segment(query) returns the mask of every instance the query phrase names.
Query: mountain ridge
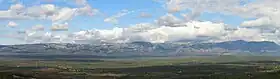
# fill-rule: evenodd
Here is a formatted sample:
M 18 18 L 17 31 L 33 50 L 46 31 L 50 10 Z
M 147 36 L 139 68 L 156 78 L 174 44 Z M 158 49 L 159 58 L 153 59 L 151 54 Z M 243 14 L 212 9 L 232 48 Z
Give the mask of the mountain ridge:
M 29 54 L 66 54 L 64 55 L 71 54 L 89 55 L 104 56 L 168 56 L 187 55 L 185 56 L 192 55 L 219 55 L 219 54 L 224 52 L 233 53 L 237 53 L 241 54 L 247 52 L 256 53 L 273 53 L 277 54 L 280 50 L 280 46 L 277 44 L 273 42 L 267 41 L 261 41 L 259 42 L 255 41 L 251 41 L 238 40 L 234 41 L 230 41 L 215 43 L 203 43 L 187 44 L 165 43 L 155 43 L 136 41 L 138 42 L 124 43 L 113 43 L 91 44 L 83 44 L 61 43 L 45 43 L 33 44 L 11 45 L 0 45 L 0 54 L 4 52 L 6 53 Z

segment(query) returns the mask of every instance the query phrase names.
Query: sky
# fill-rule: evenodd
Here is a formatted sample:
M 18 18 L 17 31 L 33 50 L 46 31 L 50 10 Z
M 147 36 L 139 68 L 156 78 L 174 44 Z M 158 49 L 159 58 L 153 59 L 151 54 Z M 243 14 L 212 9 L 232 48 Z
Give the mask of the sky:
M 0 44 L 19 44 L 42 43 L 85 43 L 90 44 L 98 42 L 102 42 L 121 43 L 137 41 L 144 41 L 156 43 L 173 42 L 183 40 L 199 40 L 205 42 L 216 42 L 237 40 L 256 41 L 271 41 L 279 43 L 278 39 L 280 35 L 279 30 L 280 25 L 278 21 L 280 17 L 280 6 L 277 4 L 280 0 L 0 0 Z

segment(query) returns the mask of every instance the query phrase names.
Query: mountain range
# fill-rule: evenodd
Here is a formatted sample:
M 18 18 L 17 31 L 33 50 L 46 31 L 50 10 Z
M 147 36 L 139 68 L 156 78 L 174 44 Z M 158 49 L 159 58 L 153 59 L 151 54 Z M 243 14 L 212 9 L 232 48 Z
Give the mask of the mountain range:
M 44 55 L 81 55 L 104 56 L 175 56 L 202 55 L 215 55 L 228 54 L 232 55 L 233 54 L 237 55 L 239 54 L 246 55 L 250 54 L 251 55 L 264 55 L 268 54 L 273 55 L 279 55 L 278 52 L 280 52 L 280 46 L 274 42 L 264 41 L 257 42 L 249 41 L 238 40 L 236 41 L 230 41 L 215 43 L 187 43 L 183 44 L 179 43 L 159 43 L 141 42 L 121 43 L 117 43 L 83 44 L 79 44 L 61 43 L 57 44 L 53 43 L 43 44 L 34 44 L 12 45 L 1 45 L 0 48 L 0 54 L 3 55 L 39 55 L 37 54 Z

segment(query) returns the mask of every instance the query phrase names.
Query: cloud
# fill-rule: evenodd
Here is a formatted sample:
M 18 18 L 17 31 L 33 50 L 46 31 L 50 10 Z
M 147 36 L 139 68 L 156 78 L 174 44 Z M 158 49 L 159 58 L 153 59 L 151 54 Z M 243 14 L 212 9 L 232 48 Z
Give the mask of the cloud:
M 55 5 L 51 4 L 43 4 L 45 5 L 36 6 L 28 7 L 25 12 L 26 16 L 32 17 L 34 18 L 45 19 L 49 19 L 47 18 L 52 16 L 56 13 L 56 9 Z
M 180 24 L 184 21 L 178 18 L 172 14 L 167 14 L 163 16 L 156 20 L 156 23 L 160 26 L 164 26 L 175 27 L 180 26 Z
M 127 28 L 115 28 L 111 30 L 93 30 L 76 32 L 73 36 L 80 40 L 85 40 L 82 42 L 88 41 L 92 42 L 93 41 L 114 42 L 118 41 L 119 42 L 127 42 L 140 41 L 144 41 L 156 43 L 160 43 L 170 41 L 176 41 L 186 39 L 194 39 L 200 36 L 218 37 L 224 34 L 225 28 L 224 30 L 225 26 L 224 24 L 217 24 L 210 22 L 203 22 L 193 21 L 195 22 L 190 22 L 186 23 L 184 27 L 171 27 L 165 26 L 159 27 L 152 24 L 148 24 L 146 23 L 142 24 L 138 24 Z
M 251 2 L 248 0 L 168 0 L 165 5 L 166 5 L 166 9 L 171 10 L 175 9 L 176 10 L 182 11 L 183 10 L 192 10 L 190 11 L 194 12 L 187 17 L 192 17 L 192 15 L 196 15 L 205 12 L 210 12 L 219 13 L 227 15 L 229 14 L 231 15 L 235 15 L 240 16 L 244 18 L 254 18 L 261 19 L 265 17 L 269 18 L 271 19 L 271 23 L 275 25 L 280 26 L 280 23 L 278 22 L 280 13 L 280 8 L 278 2 L 279 4 L 280 0 L 258 0 Z M 190 18 L 191 20 L 194 18 Z
M 237 27 L 233 29 L 227 29 L 230 27 L 223 23 L 215 23 L 208 21 L 191 21 L 189 22 L 182 22 L 181 24 L 182 26 L 175 27 L 169 26 L 158 26 L 157 24 L 145 23 L 136 24 L 126 28 L 115 28 L 106 30 L 102 29 L 97 29 L 87 30 L 70 33 L 59 33 L 55 34 L 56 31 L 67 31 L 68 29 L 67 23 L 65 24 L 58 24 L 53 26 L 52 29 L 53 32 L 33 31 L 28 31 L 22 35 L 26 41 L 26 42 L 31 43 L 85 43 L 87 44 L 103 42 L 118 43 L 122 43 L 138 41 L 144 41 L 148 42 L 157 43 L 172 42 L 182 40 L 202 40 L 206 42 L 214 42 L 229 41 L 236 40 L 259 41 L 263 41 L 268 40 L 277 42 L 277 39 L 272 37 L 276 37 L 278 33 L 275 32 L 267 33 L 262 32 L 260 29 L 253 28 L 249 28 Z
M 225 12 L 229 10 L 227 9 L 236 9 L 234 8 L 239 7 L 240 1 L 241 0 L 168 0 L 166 3 L 166 7 L 167 9 L 172 11 L 173 10 L 177 11 L 176 10 L 180 11 L 188 9 L 193 10 L 200 11 L 217 12 Z
M 91 16 L 96 15 L 100 13 L 98 9 L 93 8 L 89 5 L 84 5 L 80 7 L 73 8 L 67 7 L 63 7 L 57 6 L 53 4 L 46 4 L 36 5 L 28 7 L 23 6 L 25 5 L 19 4 L 13 4 L 8 10 L 4 10 L 0 11 L 0 19 L 5 20 L 10 20 L 27 19 L 25 20 L 32 19 L 38 19 L 47 20 L 51 20 L 54 22 L 64 22 L 69 20 L 73 18 L 74 16 L 89 15 Z M 79 1 L 81 0 L 76 0 Z
M 26 16 L 19 15 L 9 10 L 7 11 L 0 11 L 0 20 L 17 20 L 30 19 L 30 17 Z
M 36 25 L 31 28 L 31 30 L 36 31 L 44 31 L 45 29 L 45 27 L 44 26 L 39 24 L 40 25 Z
M 162 26 L 158 26 L 154 24 L 148 23 L 144 23 L 136 24 L 126 28 L 115 28 L 107 30 L 100 29 L 96 29 L 81 31 L 70 33 L 59 33 L 55 34 L 56 31 L 67 31 L 68 27 L 67 23 L 65 24 L 57 24 L 52 26 L 51 29 L 54 32 L 32 31 L 27 31 L 21 35 L 23 39 L 30 43 L 44 43 L 57 42 L 68 43 L 72 42 L 79 43 L 91 43 L 104 42 L 117 43 L 121 43 L 139 41 L 144 41 L 156 43 L 161 43 L 169 41 L 173 41 L 193 39 L 197 39 L 201 37 L 201 36 L 208 37 L 219 37 L 225 34 L 225 29 L 226 25 L 221 23 L 204 22 L 196 21 L 191 21 L 193 22 L 188 22 L 184 23 L 184 26 L 178 27 Z M 40 25 L 39 25 L 35 27 L 40 27 Z
M 141 18 L 151 18 L 152 16 L 153 15 L 143 12 L 141 12 L 139 16 Z
M 117 14 L 104 19 L 104 23 L 105 22 L 113 24 L 118 24 L 119 23 L 118 19 L 126 15 L 134 12 L 135 11 L 131 11 L 123 10 L 121 12 L 117 13 Z
M 184 22 L 189 21 L 195 21 L 197 17 L 199 17 L 201 13 L 207 12 L 214 13 L 218 13 L 226 15 L 230 15 L 239 16 L 245 19 L 257 18 L 254 20 L 247 20 L 239 25 L 243 27 L 236 26 L 233 26 L 236 28 L 234 29 L 224 31 L 227 33 L 224 35 L 219 37 L 218 39 L 223 41 L 228 40 L 235 40 L 239 39 L 248 40 L 271 40 L 276 41 L 275 36 L 276 38 L 280 35 L 277 33 L 273 33 L 273 31 L 278 31 L 280 25 L 279 21 L 280 9 L 279 4 L 280 0 L 258 0 L 254 1 L 244 0 L 167 0 L 165 4 L 167 10 L 171 13 L 178 12 L 186 10 L 190 10 L 192 12 L 191 13 L 184 14 L 180 14 L 185 18 Z M 169 23 L 162 21 L 167 24 L 172 25 L 172 23 Z M 214 30 L 216 29 L 212 29 L 210 30 Z M 249 28 L 246 27 L 251 27 Z
M 37 43 L 72 43 L 72 39 L 69 39 L 69 38 L 67 33 L 57 33 L 51 32 L 35 31 L 25 31 L 25 32 L 21 34 L 17 34 L 13 35 L 14 38 L 25 42 L 26 43 L 30 44 Z
M 63 23 L 65 24 L 54 24 L 51 28 L 52 31 L 68 31 L 68 23 Z
M 196 20 L 201 14 L 201 12 L 197 11 L 192 11 L 191 13 L 185 14 L 181 14 L 181 16 L 183 16 L 185 21 L 189 21 Z
M 93 16 L 98 14 L 101 12 L 97 9 L 93 9 L 90 5 L 85 5 L 84 7 L 78 8 L 77 12 L 79 16 L 80 15 L 86 15 Z
M 7 25 L 7 27 L 16 28 L 14 27 L 18 26 L 18 24 L 12 21 L 10 21 Z
M 54 16 L 52 15 L 54 14 L 56 10 L 54 5 L 50 4 L 45 4 L 40 6 L 36 6 L 26 7 L 21 4 L 13 4 L 15 5 L 11 5 L 11 6 L 8 10 L 4 10 L 0 11 L 0 19 L 5 20 L 14 20 L 23 19 L 21 20 L 28 19 L 45 19 L 50 16 Z
M 262 34 L 260 30 L 261 29 L 257 29 L 243 28 L 237 28 L 237 30 L 231 31 L 225 36 L 220 38 L 224 41 L 239 40 L 254 41 L 265 41 L 263 37 L 262 38 Z
M 25 8 L 24 5 L 20 4 L 14 4 L 16 5 L 11 5 L 10 9 L 11 11 L 15 11 L 16 12 L 21 11 Z
M 182 0 L 168 0 L 166 4 L 168 12 L 170 13 L 174 13 L 179 12 L 184 9 L 184 8 L 179 5 L 180 3 L 181 5 Z
M 245 21 L 241 24 L 241 26 L 252 27 L 270 27 L 274 26 L 274 25 L 271 19 L 267 17 L 261 17 L 263 18 L 259 18 L 255 20 Z
M 86 5 L 87 4 L 87 0 L 75 0 L 76 4 L 79 5 Z
M 63 8 L 58 12 L 59 13 L 53 16 L 52 17 L 52 21 L 55 22 L 64 22 L 69 20 L 72 19 L 72 18 L 74 15 L 77 9 L 65 8 Z
M 247 0 L 161 0 L 160 4 L 161 3 L 165 2 L 165 9 L 168 11 L 167 14 L 162 16 L 155 20 L 155 23 L 143 23 L 135 24 L 125 28 L 115 28 L 107 30 L 101 29 L 97 29 L 87 30 L 69 33 L 57 33 L 57 31 L 67 31 L 69 28 L 67 22 L 76 16 L 91 15 L 96 15 L 100 13 L 98 9 L 95 9 L 88 4 L 86 0 L 75 0 L 75 3 L 80 6 L 74 8 L 66 7 L 61 7 L 50 4 L 46 4 L 29 7 L 24 6 L 20 4 L 16 4 L 12 6 L 9 10 L 0 11 L 0 19 L 27 19 L 31 18 L 52 20 L 53 24 L 51 28 L 52 31 L 50 32 L 39 31 L 42 26 L 36 26 L 32 27 L 38 31 L 27 31 L 25 34 L 24 32 L 22 37 L 29 42 L 74 42 L 78 43 L 83 42 L 83 43 L 106 42 L 122 42 L 145 41 L 156 43 L 160 43 L 169 41 L 188 40 L 219 41 L 243 40 L 252 41 L 260 41 L 267 40 L 276 42 L 280 42 L 278 40 L 280 35 L 279 30 L 280 23 L 279 22 L 280 12 L 280 8 L 279 6 L 280 0 L 258 0 L 251 2 Z M 254 20 L 249 20 L 245 21 L 238 26 L 229 26 L 224 23 L 218 23 L 207 21 L 197 21 L 201 14 L 205 12 L 216 13 L 227 15 L 239 16 L 244 19 L 248 19 L 257 18 Z M 119 24 L 119 19 L 136 11 L 130 11 L 124 10 L 116 14 L 108 17 L 104 19 L 104 22 L 115 24 Z M 149 17 L 149 14 L 142 13 L 138 16 L 143 17 Z M 186 9 L 191 11 L 188 13 L 183 13 Z M 181 16 L 174 15 L 178 12 L 182 13 L 181 14 Z

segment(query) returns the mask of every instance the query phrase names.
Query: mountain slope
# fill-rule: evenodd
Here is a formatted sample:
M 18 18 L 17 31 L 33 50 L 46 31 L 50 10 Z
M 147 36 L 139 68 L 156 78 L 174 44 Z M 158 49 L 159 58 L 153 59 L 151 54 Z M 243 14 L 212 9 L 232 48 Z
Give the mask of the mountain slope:
M 232 41 L 217 43 L 206 43 L 193 45 L 191 46 L 192 48 L 201 49 L 208 49 L 217 48 L 221 48 L 229 50 L 239 50 L 243 51 L 256 52 L 261 52 L 280 51 L 280 46 L 277 44 L 273 42 L 266 41 L 256 42 L 249 42 L 241 40 L 236 40 L 238 41 Z
M 264 41 L 260 42 L 249 42 L 241 40 L 236 40 L 238 41 L 231 41 L 216 43 L 203 43 L 187 44 L 165 43 L 156 43 L 142 42 L 122 43 L 90 44 L 37 44 L 15 45 L 4 45 L 0 46 L 0 54 L 6 53 L 7 54 L 19 54 L 28 55 L 32 54 L 53 55 L 84 55 L 105 56 L 170 56 L 197 55 L 217 55 L 224 52 L 232 53 L 239 52 L 241 53 L 250 52 L 258 54 L 259 53 L 273 53 L 277 54 L 280 50 L 280 46 L 273 42 Z

